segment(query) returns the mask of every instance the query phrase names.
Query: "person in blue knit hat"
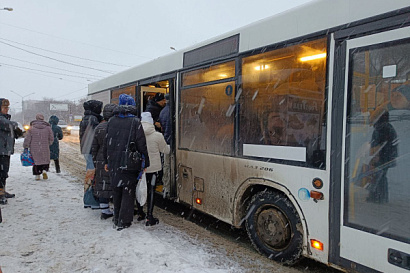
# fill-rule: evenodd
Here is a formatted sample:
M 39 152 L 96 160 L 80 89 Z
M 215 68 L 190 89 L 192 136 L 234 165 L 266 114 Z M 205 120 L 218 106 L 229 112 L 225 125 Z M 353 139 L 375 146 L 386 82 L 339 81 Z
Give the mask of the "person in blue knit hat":
M 130 159 L 127 158 L 125 165 L 123 157 L 129 153 L 126 151 L 138 152 L 145 161 L 145 168 L 149 167 L 150 163 L 147 148 L 145 135 L 139 119 L 135 116 L 136 112 L 135 101 L 131 96 L 122 93 L 119 97 L 119 106 L 114 109 L 114 116 L 110 118 L 107 124 L 106 135 L 104 142 L 103 149 L 105 164 L 104 168 L 110 175 L 113 193 L 114 215 L 114 226 L 119 230 L 130 227 L 133 220 L 134 213 L 135 193 L 136 185 L 140 172 L 143 171 L 142 166 L 135 168 L 130 168 L 128 165 Z

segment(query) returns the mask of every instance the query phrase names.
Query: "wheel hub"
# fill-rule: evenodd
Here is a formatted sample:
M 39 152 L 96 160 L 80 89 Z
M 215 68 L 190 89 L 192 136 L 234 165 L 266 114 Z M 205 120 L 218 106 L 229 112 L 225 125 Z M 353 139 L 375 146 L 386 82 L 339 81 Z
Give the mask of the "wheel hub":
M 257 230 L 260 237 L 266 244 L 275 249 L 280 249 L 286 247 L 289 242 L 291 238 L 291 233 L 290 226 L 286 217 L 278 210 L 274 208 L 270 208 L 265 210 L 264 210 L 258 215 L 257 224 Z

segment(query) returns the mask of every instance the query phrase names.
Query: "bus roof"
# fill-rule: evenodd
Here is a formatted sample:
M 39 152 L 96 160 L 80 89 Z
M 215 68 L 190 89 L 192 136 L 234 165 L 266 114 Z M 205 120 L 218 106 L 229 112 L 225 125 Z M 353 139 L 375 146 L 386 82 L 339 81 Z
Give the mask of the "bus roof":
M 179 70 L 183 68 L 183 55 L 184 53 L 234 35 L 239 34 L 239 53 L 281 42 L 313 33 L 325 30 L 370 17 L 410 6 L 408 0 L 397 0 L 393 1 L 377 0 L 316 0 L 289 10 L 255 22 L 243 27 L 215 37 L 194 45 L 183 50 L 177 51 L 139 65 L 92 83 L 88 87 L 88 94 L 93 94 L 105 90 L 123 85 L 153 76 Z

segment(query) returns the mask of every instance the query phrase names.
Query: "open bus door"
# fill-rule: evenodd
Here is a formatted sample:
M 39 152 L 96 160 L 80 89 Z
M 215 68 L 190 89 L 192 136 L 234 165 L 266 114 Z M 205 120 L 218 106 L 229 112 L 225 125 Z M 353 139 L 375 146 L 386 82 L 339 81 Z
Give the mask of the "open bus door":
M 162 194 L 167 197 L 176 197 L 175 170 L 175 123 L 175 77 L 171 78 L 165 78 L 158 81 L 145 83 L 145 82 L 139 85 L 137 94 L 139 103 L 138 105 L 139 109 L 138 110 L 139 114 L 145 111 L 149 100 L 150 100 L 154 97 L 156 93 L 169 94 L 169 104 L 171 124 L 171 138 L 169 142 L 171 150 L 169 155 L 163 155 L 163 175 L 162 180 L 163 184 L 156 187 L 156 192 Z
M 363 272 L 409 272 L 410 268 L 410 159 L 410 56 L 410 26 L 361 37 L 341 39 L 336 49 L 336 63 L 345 63 L 344 67 L 335 67 L 336 75 L 334 96 L 339 96 L 344 85 L 344 105 L 333 114 L 343 120 L 343 127 L 339 132 L 342 150 L 341 157 L 335 169 L 340 168 L 340 172 L 334 177 L 337 182 L 340 178 L 340 191 L 336 191 L 334 204 L 339 207 L 335 221 L 340 223 L 334 234 L 329 235 L 333 241 L 335 258 L 332 262 Z M 338 144 L 331 145 L 336 149 Z M 337 99 L 333 98 L 334 106 Z M 338 133 L 333 131 L 334 136 Z

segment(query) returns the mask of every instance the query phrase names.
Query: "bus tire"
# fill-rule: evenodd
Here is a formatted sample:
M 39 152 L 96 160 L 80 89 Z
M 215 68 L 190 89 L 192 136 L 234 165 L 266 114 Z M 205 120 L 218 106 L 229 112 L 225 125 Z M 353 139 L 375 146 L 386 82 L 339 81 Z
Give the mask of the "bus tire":
M 247 216 L 245 224 L 248 235 L 254 247 L 262 254 L 273 260 L 286 265 L 293 265 L 301 259 L 303 240 L 302 227 L 300 218 L 295 208 L 288 198 L 281 194 L 275 193 L 271 191 L 263 191 L 254 195 L 247 209 Z

